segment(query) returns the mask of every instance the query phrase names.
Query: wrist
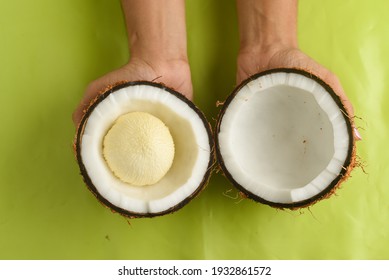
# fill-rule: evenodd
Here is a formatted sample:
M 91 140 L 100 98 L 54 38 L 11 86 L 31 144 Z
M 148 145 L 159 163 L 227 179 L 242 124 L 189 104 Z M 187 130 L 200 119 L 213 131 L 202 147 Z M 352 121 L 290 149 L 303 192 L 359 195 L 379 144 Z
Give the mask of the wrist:
M 287 49 L 298 48 L 297 31 L 291 26 L 286 29 L 279 28 L 268 23 L 266 25 L 263 21 L 258 27 L 262 30 L 259 32 L 254 32 L 249 29 L 249 31 L 241 32 L 240 41 L 240 45 L 239 52 L 242 53 L 246 52 L 267 53 L 277 50 Z
M 131 56 L 148 62 L 163 61 L 187 60 L 187 50 L 185 18 L 185 0 L 161 0 L 155 1 L 149 0 L 145 1 L 133 0 L 122 0 L 122 4 L 126 20 L 128 36 L 129 49 Z
M 237 0 L 239 27 L 240 49 L 240 53 L 253 52 L 260 54 L 270 52 L 275 49 L 297 48 L 297 0 L 263 0 L 259 1 L 253 0 Z
M 144 61 L 151 64 L 156 63 L 168 63 L 173 62 L 180 61 L 188 63 L 188 58 L 186 48 L 186 44 L 185 46 L 173 45 L 173 46 L 169 43 L 165 43 L 162 41 L 158 42 L 155 40 L 151 43 L 143 42 L 135 39 L 131 43 L 129 53 L 130 51 L 130 58 L 131 60 L 135 59 Z

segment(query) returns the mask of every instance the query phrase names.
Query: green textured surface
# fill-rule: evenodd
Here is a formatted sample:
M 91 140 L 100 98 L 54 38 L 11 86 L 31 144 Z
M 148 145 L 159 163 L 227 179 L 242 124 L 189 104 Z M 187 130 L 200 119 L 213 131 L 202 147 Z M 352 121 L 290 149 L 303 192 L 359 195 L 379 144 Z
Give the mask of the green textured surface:
M 335 196 L 301 212 L 279 211 L 247 200 L 233 199 L 237 193 L 222 175 L 214 173 L 206 191 L 176 214 L 150 219 L 132 220 L 130 225 L 125 219 L 101 206 L 83 184 L 72 151 L 73 125 L 71 121 L 71 114 L 89 81 L 125 63 L 128 59 L 126 34 L 119 1 L 102 0 L 34 1 L 2 1 L 0 12 L 0 95 L 0 259 L 389 259 L 389 159 L 387 146 L 389 113 L 388 77 L 389 73 L 388 1 L 317 1 L 301 0 L 299 6 L 299 41 L 302 49 L 338 75 L 361 120 L 357 119 L 364 140 L 358 144 L 358 154 L 366 163 L 367 176 L 358 168 Z M 235 4 L 233 0 L 225 1 L 187 0 L 188 45 L 195 92 L 195 101 L 211 121 L 216 115 L 215 100 L 223 100 L 234 87 L 236 54 L 238 49 Z

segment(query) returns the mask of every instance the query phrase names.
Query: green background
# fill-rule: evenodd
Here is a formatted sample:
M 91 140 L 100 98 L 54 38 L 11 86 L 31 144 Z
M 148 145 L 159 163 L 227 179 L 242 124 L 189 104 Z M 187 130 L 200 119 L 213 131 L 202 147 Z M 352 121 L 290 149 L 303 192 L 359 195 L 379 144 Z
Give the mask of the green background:
M 171 215 L 150 219 L 127 220 L 100 205 L 83 184 L 72 151 L 72 142 L 74 131 L 71 115 L 89 82 L 128 61 L 126 32 L 119 0 L 22 1 L 1 1 L 0 10 L 0 251 L 0 259 L 389 259 L 389 160 L 387 147 L 388 129 L 389 22 L 387 14 L 389 2 L 384 0 L 359 1 L 315 0 L 301 0 L 299 4 L 299 40 L 302 50 L 336 73 L 339 77 L 355 108 L 363 140 L 357 144 L 359 156 L 365 164 L 366 175 L 360 168 L 355 169 L 351 177 L 333 197 L 302 211 L 281 211 L 247 200 L 237 199 L 237 192 L 221 174 L 214 174 L 206 190 L 184 208 Z M 238 38 L 235 1 L 187 0 L 188 47 L 195 93 L 195 103 L 201 108 L 212 123 L 217 113 L 216 100 L 224 100 L 234 87 L 236 54 L 238 49 Z

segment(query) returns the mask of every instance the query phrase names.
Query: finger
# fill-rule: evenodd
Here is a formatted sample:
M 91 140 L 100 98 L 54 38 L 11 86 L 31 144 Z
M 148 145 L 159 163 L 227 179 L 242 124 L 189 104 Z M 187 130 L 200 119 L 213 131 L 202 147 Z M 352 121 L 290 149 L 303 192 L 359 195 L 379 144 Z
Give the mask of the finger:
M 82 116 L 82 107 L 81 109 L 79 105 L 74 112 L 73 111 L 72 118 L 73 122 L 76 128 L 77 127 L 78 127 L 79 122 L 80 123 Z
M 100 79 L 99 79 L 92 82 L 88 85 L 86 89 L 83 97 L 79 104 L 73 113 L 72 118 L 75 126 L 77 127 L 83 116 L 85 111 L 101 89 L 104 83 L 105 82 Z
M 340 97 L 341 101 L 344 106 L 346 110 L 346 113 L 349 118 L 353 128 L 353 133 L 356 140 L 358 141 L 362 140 L 362 137 L 358 130 L 355 126 L 354 119 L 354 110 L 353 106 L 351 102 L 347 96 L 337 76 L 330 72 L 330 76 L 328 80 L 329 85 L 330 85 L 336 94 Z

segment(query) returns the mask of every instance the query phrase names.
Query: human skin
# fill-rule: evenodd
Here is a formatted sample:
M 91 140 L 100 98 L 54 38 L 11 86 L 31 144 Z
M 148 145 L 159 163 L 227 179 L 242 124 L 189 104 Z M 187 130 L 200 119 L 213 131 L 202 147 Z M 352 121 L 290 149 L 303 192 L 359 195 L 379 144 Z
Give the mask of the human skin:
M 130 60 L 123 66 L 97 79 L 89 84 L 86 89 L 83 97 L 73 114 L 73 122 L 77 126 L 83 116 L 83 112 L 98 93 L 108 86 L 123 81 L 134 81 L 143 80 L 160 82 L 172 88 L 186 96 L 187 98 L 192 99 L 193 93 L 190 70 L 188 62 L 185 17 L 185 0 L 160 0 L 156 1 L 152 0 L 122 0 L 122 5 L 126 23 L 130 56 Z
M 89 84 L 80 103 L 73 114 L 73 120 L 76 126 L 80 122 L 83 112 L 99 92 L 108 86 L 121 81 L 132 81 L 143 80 L 160 82 L 176 90 L 192 100 L 193 96 L 193 90 L 187 52 L 185 12 L 185 0 L 121 0 L 127 28 L 130 59 L 125 65 L 97 79 Z M 237 62 L 237 71 L 236 80 L 238 84 L 250 76 L 261 71 L 274 68 L 297 68 L 306 70 L 317 76 L 330 85 L 342 100 L 351 119 L 354 115 L 353 107 L 345 93 L 337 76 L 307 55 L 298 48 L 297 31 L 297 18 L 298 0 L 236 0 L 238 14 L 240 47 Z M 357 139 L 361 139 L 360 135 L 355 128 L 355 135 Z
M 336 75 L 301 51 L 298 46 L 297 33 L 297 18 L 298 0 L 237 0 L 237 11 L 238 15 L 240 48 L 237 60 L 237 74 L 236 78 L 238 84 L 250 76 L 254 74 L 265 70 L 277 68 L 297 68 L 305 70 L 317 76 L 331 86 L 341 99 L 345 107 L 350 118 L 353 119 L 354 115 L 353 106 L 344 91 L 339 80 Z M 359 133 L 354 127 L 354 133 L 357 140 L 362 140 Z

